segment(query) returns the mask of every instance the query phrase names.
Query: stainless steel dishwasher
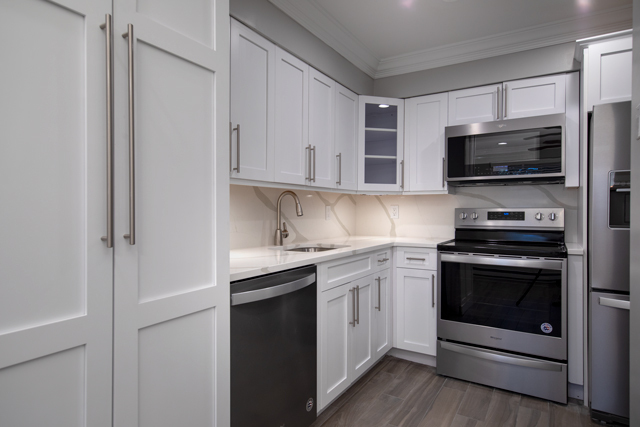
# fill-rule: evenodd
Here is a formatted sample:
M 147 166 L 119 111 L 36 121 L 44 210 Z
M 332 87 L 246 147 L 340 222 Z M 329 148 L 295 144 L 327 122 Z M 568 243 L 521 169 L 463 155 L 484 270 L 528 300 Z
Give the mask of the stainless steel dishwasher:
M 308 427 L 316 418 L 317 338 L 316 265 L 299 268 L 231 283 L 231 427 L 265 426 Z

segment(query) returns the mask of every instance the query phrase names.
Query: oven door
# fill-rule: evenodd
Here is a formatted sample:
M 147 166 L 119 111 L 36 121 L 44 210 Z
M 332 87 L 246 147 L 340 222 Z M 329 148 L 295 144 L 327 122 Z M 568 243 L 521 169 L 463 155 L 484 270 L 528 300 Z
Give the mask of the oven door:
M 567 320 L 566 299 L 567 292 L 566 259 L 535 259 L 520 257 L 479 254 L 438 253 L 439 273 L 438 314 L 438 338 L 560 360 L 567 360 L 566 324 Z

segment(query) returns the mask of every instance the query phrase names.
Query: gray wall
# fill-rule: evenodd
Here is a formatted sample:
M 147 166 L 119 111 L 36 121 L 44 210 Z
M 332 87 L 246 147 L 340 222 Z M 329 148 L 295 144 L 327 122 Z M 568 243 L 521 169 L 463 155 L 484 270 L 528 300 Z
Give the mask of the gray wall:
M 373 95 L 373 79 L 351 63 L 267 0 L 230 0 L 230 15 L 247 25 L 323 73 L 355 92 L 362 95 Z
M 575 43 L 571 42 L 552 46 L 479 60 L 379 79 L 374 80 L 374 95 L 379 96 L 404 98 L 495 83 L 512 80 L 576 70 L 580 69 L 580 64 L 574 61 Z
M 633 137 L 638 134 L 638 127 L 637 118 L 639 111 L 632 107 L 632 134 L 631 138 L 632 174 L 631 238 L 630 263 L 631 267 L 630 272 L 631 309 L 630 350 L 630 426 L 640 426 L 640 295 L 640 142 Z M 640 0 L 633 0 L 633 73 L 632 106 L 640 105 Z

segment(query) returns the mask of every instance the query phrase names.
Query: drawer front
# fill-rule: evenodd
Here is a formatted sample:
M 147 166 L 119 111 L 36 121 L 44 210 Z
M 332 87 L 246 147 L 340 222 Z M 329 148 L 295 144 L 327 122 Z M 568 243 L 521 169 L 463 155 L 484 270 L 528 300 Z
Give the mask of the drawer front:
M 437 270 L 437 249 L 400 247 L 396 251 L 396 266 L 399 268 L 408 268 L 430 270 Z
M 391 266 L 391 258 L 392 250 L 393 249 L 389 248 L 384 250 L 378 251 L 373 253 L 373 261 L 374 267 L 373 271 L 378 271 L 382 270 Z
M 318 264 L 318 282 L 320 291 L 325 291 L 373 273 L 376 262 L 371 252 L 366 254 L 347 257 L 324 263 Z

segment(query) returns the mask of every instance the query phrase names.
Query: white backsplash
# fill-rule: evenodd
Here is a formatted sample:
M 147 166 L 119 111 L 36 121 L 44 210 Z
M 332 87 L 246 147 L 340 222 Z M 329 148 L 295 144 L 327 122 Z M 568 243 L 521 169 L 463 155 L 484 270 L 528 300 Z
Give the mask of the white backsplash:
M 524 185 L 518 186 L 471 187 L 458 188 L 453 195 L 379 196 L 357 196 L 356 223 L 356 235 L 375 235 L 395 237 L 432 237 L 454 238 L 454 209 L 460 207 L 502 207 L 507 208 L 530 207 L 560 207 L 565 209 L 566 242 L 576 242 L 578 234 L 577 216 L 578 190 L 566 188 L 562 185 Z M 392 205 L 399 205 L 399 219 L 391 219 L 389 211 Z
M 356 203 L 356 195 L 294 190 L 300 200 L 303 210 L 303 217 L 296 216 L 295 203 L 292 197 L 286 195 L 282 200 L 282 221 L 286 222 L 290 235 L 285 240 L 285 244 L 302 243 L 312 240 L 355 235 Z M 230 248 L 235 249 L 274 245 L 274 236 L 276 228 L 276 209 L 278 197 L 284 190 L 271 188 L 231 185 L 230 190 Z M 330 220 L 325 220 L 325 206 L 330 206 L 331 210 Z
M 290 234 L 284 244 L 303 243 L 312 240 L 355 235 L 428 238 L 452 238 L 454 234 L 454 209 L 458 207 L 561 207 L 565 209 L 566 242 L 577 242 L 578 230 L 577 213 L 578 189 L 568 189 L 561 185 L 529 185 L 525 186 L 470 187 L 458 188 L 453 195 L 371 196 L 295 190 L 302 204 L 304 216 L 296 217 L 294 200 L 287 195 L 282 201 L 282 220 L 286 222 Z M 230 247 L 236 249 L 273 245 L 276 226 L 276 208 L 277 200 L 283 189 L 230 185 Z M 399 205 L 399 219 L 391 219 L 389 212 L 392 205 Z M 325 206 L 331 207 L 331 219 L 325 220 Z

